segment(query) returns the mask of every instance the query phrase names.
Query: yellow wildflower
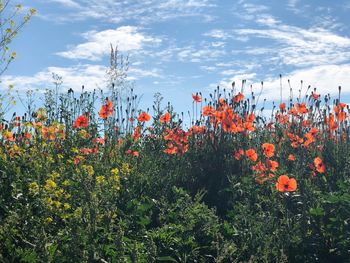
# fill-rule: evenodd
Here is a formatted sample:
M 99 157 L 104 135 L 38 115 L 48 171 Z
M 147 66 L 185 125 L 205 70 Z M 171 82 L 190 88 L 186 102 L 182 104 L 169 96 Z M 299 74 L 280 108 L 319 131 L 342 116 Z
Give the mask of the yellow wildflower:
M 129 163 L 123 163 L 122 165 L 121 172 L 123 176 L 127 176 L 130 175 L 131 170 L 130 165 Z
M 102 185 L 105 181 L 105 177 L 103 176 L 97 176 L 96 179 L 97 184 L 98 184 Z
M 94 170 L 92 166 L 90 165 L 83 165 L 82 168 L 83 171 L 90 176 L 93 176 L 94 174 Z
M 47 180 L 46 180 L 44 188 L 48 191 L 55 189 L 57 186 L 57 185 L 53 180 L 49 179 Z
M 39 185 L 35 182 L 33 182 L 29 184 L 29 190 L 30 194 L 34 195 L 38 193 L 39 191 Z
M 48 224 L 52 222 L 53 220 L 53 218 L 52 217 L 48 217 L 45 219 L 45 223 Z

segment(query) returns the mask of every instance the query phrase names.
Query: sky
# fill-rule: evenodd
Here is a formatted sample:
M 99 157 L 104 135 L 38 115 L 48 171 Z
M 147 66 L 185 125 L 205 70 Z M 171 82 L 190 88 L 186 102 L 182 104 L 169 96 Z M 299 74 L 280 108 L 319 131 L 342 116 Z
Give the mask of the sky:
M 322 94 L 338 95 L 338 86 L 342 87 L 342 100 L 350 101 L 350 1 L 336 0 L 332 1 L 318 0 L 303 1 L 299 0 L 264 1 L 242 0 L 51 0 L 16 0 L 24 5 L 25 9 L 32 7 L 36 9 L 37 13 L 18 35 L 10 47 L 17 52 L 17 58 L 0 78 L 2 88 L 12 83 L 20 93 L 30 89 L 44 90 L 53 86 L 52 72 L 63 78 L 62 90 L 72 89 L 79 92 L 83 84 L 86 90 L 106 89 L 106 72 L 109 66 L 110 46 L 118 46 L 119 54 L 129 57 L 129 67 L 127 80 L 133 85 L 136 93 L 142 95 L 141 108 L 151 107 L 154 94 L 158 92 L 162 94 L 165 103 L 170 101 L 177 112 L 190 110 L 192 101 L 191 94 L 198 91 L 207 96 L 218 86 L 229 89 L 234 80 L 239 88 L 242 80 L 246 80 L 247 91 L 251 88 L 256 94 L 260 92 L 263 80 L 262 97 L 270 101 L 280 101 L 280 73 L 282 77 L 282 89 L 283 101 L 289 97 L 289 80 L 293 90 L 304 89 L 309 85 Z

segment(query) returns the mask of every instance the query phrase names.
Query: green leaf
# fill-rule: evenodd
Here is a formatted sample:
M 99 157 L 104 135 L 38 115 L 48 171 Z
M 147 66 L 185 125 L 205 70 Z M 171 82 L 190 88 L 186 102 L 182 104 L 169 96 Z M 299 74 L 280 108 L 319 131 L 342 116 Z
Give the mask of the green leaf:
M 179 262 L 177 260 L 169 256 L 165 256 L 161 257 L 158 257 L 157 260 L 160 261 L 175 262 Z
M 310 208 L 309 212 L 310 212 L 311 215 L 318 216 L 324 216 L 325 214 L 325 213 L 324 209 L 320 207 L 315 207 L 317 208 Z

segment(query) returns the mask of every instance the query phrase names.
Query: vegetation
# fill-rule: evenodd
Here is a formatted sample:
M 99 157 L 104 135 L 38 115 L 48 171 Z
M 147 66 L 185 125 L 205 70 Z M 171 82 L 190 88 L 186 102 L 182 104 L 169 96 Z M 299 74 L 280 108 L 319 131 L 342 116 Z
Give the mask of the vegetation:
M 350 159 L 349 106 L 337 99 L 333 100 L 328 96 L 321 97 L 315 90 L 304 98 L 293 99 L 273 109 L 271 118 L 267 118 L 257 109 L 255 95 L 243 93 L 243 86 L 241 91 L 217 89 L 208 99 L 203 99 L 201 94 L 193 94 L 193 107 L 190 129 L 184 129 L 182 117 L 174 113 L 170 105 L 163 107 L 161 97 L 156 98 L 153 112 L 136 110 L 136 95 L 131 94 L 123 101 L 117 91 L 107 95 L 84 92 L 77 96 L 72 91 L 60 95 L 58 107 L 52 105 L 52 93 L 47 94 L 45 105 L 21 116 L 13 115 L 12 119 L 1 124 L 0 154 L 0 262 L 346 262 L 350 256 L 350 189 Z

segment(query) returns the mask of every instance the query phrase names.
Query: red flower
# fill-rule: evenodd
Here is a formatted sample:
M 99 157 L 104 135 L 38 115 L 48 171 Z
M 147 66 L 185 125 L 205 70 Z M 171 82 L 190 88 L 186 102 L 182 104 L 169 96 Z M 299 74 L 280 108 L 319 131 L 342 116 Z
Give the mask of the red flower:
M 254 149 L 250 149 L 246 150 L 246 156 L 252 161 L 256 161 L 258 157 L 258 156 Z
M 274 156 L 275 146 L 272 144 L 268 143 L 264 143 L 262 146 L 263 152 L 265 156 L 269 158 L 273 156 Z
M 312 96 L 314 100 L 318 100 L 320 96 L 321 95 L 314 92 L 312 92 Z
M 233 97 L 233 101 L 237 103 L 238 103 L 242 100 L 244 99 L 244 95 L 240 92 L 238 94 Z
M 314 160 L 314 164 L 317 171 L 317 172 L 321 173 L 325 173 L 325 169 L 326 169 L 325 165 L 320 157 L 316 157 Z
M 277 184 L 276 182 L 276 187 L 277 191 L 284 192 L 286 191 L 289 192 L 295 191 L 297 188 L 297 182 L 294 178 L 290 178 L 286 175 L 281 175 L 278 179 Z
M 267 164 L 271 172 L 275 172 L 279 166 L 278 162 L 270 160 L 269 161 L 268 159 Z
M 170 113 L 167 112 L 161 116 L 159 121 L 161 122 L 159 123 L 168 123 L 170 121 L 171 117 Z
M 201 102 L 201 96 L 197 94 L 192 94 L 192 99 L 193 97 L 194 102 L 198 103 Z
M 138 151 L 134 151 L 130 149 L 125 152 L 126 154 L 134 157 L 138 157 L 139 156 L 139 152 Z
M 113 105 L 111 101 L 107 98 L 106 104 L 102 105 L 102 106 L 99 112 L 99 116 L 103 119 L 107 119 L 113 112 Z
M 135 127 L 134 132 L 134 134 L 132 135 L 132 139 L 136 141 L 137 140 L 141 137 L 141 128 L 142 127 L 139 126 Z
M 212 116 L 214 112 L 214 108 L 211 106 L 204 106 L 202 110 L 202 115 L 205 116 Z
M 88 127 L 89 123 L 88 117 L 86 115 L 82 115 L 78 117 L 75 121 L 73 125 L 73 128 L 83 128 Z
M 286 104 L 285 103 L 281 103 L 279 106 L 281 112 L 283 113 L 286 109 Z
M 296 158 L 293 154 L 289 154 L 288 156 L 288 160 L 291 161 L 295 161 L 296 159 Z
M 138 120 L 141 122 L 145 122 L 150 120 L 150 114 L 149 116 L 146 112 L 142 112 L 138 117 Z

